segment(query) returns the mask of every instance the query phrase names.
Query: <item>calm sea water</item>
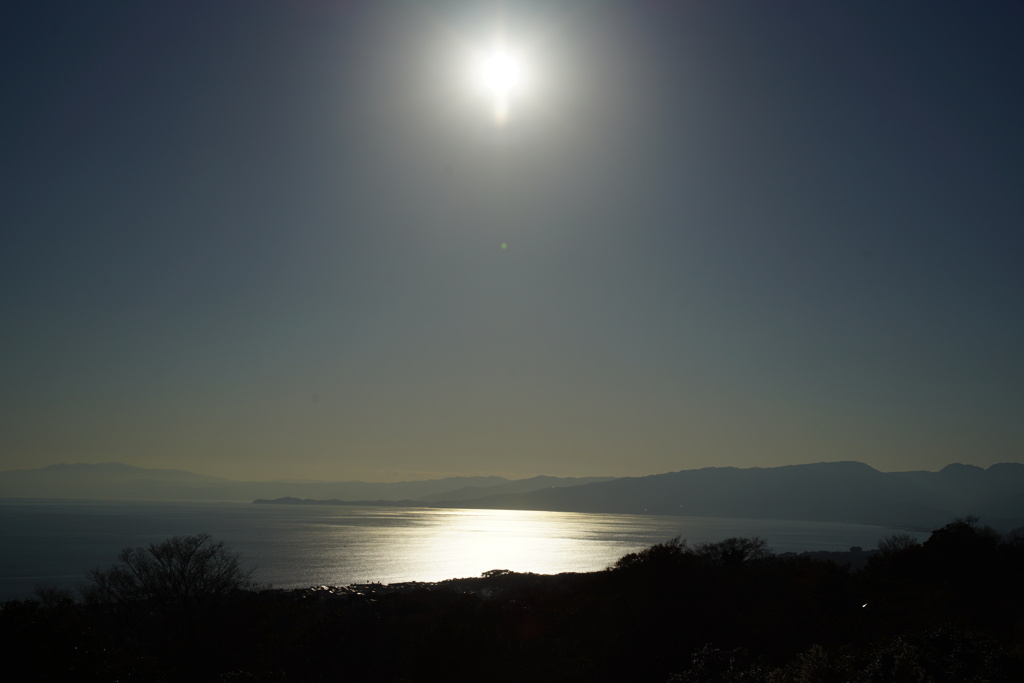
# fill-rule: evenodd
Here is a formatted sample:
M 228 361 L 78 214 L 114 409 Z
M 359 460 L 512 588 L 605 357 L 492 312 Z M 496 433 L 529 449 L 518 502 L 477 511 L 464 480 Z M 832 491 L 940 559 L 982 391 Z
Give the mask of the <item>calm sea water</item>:
M 738 536 L 764 536 L 774 551 L 845 550 L 851 546 L 874 547 L 879 539 L 895 531 L 881 527 L 849 524 L 738 519 L 486 510 L 327 506 L 290 506 L 235 503 L 190 503 L 103 501 L 57 501 L 2 499 L 0 503 L 0 600 L 28 597 L 39 583 L 71 588 L 82 582 L 87 569 L 111 566 L 121 548 L 158 542 L 170 536 L 206 532 L 242 554 L 245 566 L 255 566 L 255 580 L 281 588 L 372 582 L 432 581 L 474 576 L 495 568 L 542 573 L 603 570 L 622 555 L 680 535 L 692 543 Z

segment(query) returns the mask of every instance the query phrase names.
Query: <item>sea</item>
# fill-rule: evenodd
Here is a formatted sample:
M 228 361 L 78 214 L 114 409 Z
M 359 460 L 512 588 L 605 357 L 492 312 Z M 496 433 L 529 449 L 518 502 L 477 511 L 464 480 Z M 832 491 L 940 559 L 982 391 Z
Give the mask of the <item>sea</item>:
M 430 582 L 477 576 L 493 568 L 547 574 L 604 570 L 624 555 L 679 536 L 693 544 L 736 536 L 765 538 L 774 552 L 841 551 L 857 545 L 867 550 L 892 533 L 908 533 L 924 541 L 929 534 L 868 525 L 776 520 L 528 511 L 359 506 L 19 499 L 0 499 L 0 601 L 29 598 L 38 586 L 74 589 L 85 582 L 88 570 L 113 566 L 121 549 L 158 543 L 171 536 L 206 533 L 241 555 L 243 566 L 254 569 L 253 578 L 265 587 L 289 588 L 366 583 Z

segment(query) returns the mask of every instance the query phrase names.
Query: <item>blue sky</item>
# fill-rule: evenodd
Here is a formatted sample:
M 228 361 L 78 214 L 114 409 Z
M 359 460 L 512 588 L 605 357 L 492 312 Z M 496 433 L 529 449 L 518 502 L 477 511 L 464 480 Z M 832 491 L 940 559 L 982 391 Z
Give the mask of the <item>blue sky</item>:
M 937 469 L 948 463 L 1019 461 L 1024 437 L 1024 236 L 1024 94 L 1024 12 L 1017 3 L 505 2 L 180 1 L 85 3 L 56 0 L 12 7 L 3 23 L 5 246 L 0 252 L 0 296 L 4 351 L 0 365 L 0 469 L 110 460 L 245 478 L 408 479 L 454 474 L 638 475 L 706 466 L 766 466 L 852 458 L 884 470 Z M 531 82 L 501 127 L 466 79 L 470 56 L 500 34 L 529 58 Z

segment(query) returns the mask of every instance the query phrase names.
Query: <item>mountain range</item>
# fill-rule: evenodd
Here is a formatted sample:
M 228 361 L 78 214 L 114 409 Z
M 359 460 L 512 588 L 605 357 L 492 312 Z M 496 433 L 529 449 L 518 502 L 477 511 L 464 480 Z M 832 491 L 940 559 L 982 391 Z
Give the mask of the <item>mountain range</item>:
M 278 481 L 246 482 L 176 470 L 150 469 L 112 462 L 96 464 L 61 464 L 35 469 L 0 471 L 0 497 L 212 501 L 251 501 L 256 498 L 273 498 L 287 496 L 302 498 L 354 500 L 412 500 L 428 502 L 441 498 L 454 501 L 502 493 L 519 493 L 545 487 L 576 485 L 610 480 L 606 477 L 564 478 L 542 477 L 513 481 L 498 476 L 452 477 L 429 480 L 386 483 L 354 481 L 331 482 L 307 481 Z
M 38 469 L 0 471 L 0 497 L 252 501 L 264 503 L 344 503 L 367 502 L 446 507 L 757 518 L 859 523 L 932 530 L 958 517 L 973 514 L 1001 531 L 1024 526 L 1024 463 L 1002 463 L 986 468 L 953 463 L 939 471 L 882 472 L 860 462 L 844 461 L 766 468 L 711 467 L 639 477 L 610 478 L 604 477 L 562 478 L 541 476 L 514 481 L 499 477 L 456 477 L 412 482 L 242 482 L 177 470 L 146 469 L 116 463 L 55 465 Z
M 1024 525 L 1024 464 L 1006 462 L 986 469 L 960 464 L 951 465 L 938 472 L 882 472 L 860 462 L 833 462 L 768 468 L 706 468 L 633 478 L 622 478 L 573 487 L 488 496 L 460 503 L 461 507 L 724 517 L 762 518 L 857 523 L 926 529 L 933 529 L 964 515 L 979 515 L 985 523 L 1008 530 Z

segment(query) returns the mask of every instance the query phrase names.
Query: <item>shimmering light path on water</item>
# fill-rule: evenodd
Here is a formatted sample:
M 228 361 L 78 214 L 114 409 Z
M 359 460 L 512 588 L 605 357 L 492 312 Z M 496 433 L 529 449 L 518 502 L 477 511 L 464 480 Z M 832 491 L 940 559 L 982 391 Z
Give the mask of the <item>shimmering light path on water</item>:
M 719 540 L 731 536 L 763 536 L 775 552 L 846 549 L 855 545 L 868 549 L 894 530 L 874 526 L 793 521 L 488 510 L 378 507 L 257 505 L 234 503 L 155 503 L 112 501 L 37 501 L 6 499 L 0 502 L 0 600 L 26 596 L 41 582 L 71 587 L 82 581 L 88 569 L 112 565 L 121 547 L 151 544 L 173 535 L 207 532 L 243 554 L 245 564 L 256 567 L 255 579 L 280 588 L 372 582 L 433 581 L 478 575 L 491 568 L 546 573 L 593 571 L 603 569 L 625 554 L 680 535 L 692 543 Z

